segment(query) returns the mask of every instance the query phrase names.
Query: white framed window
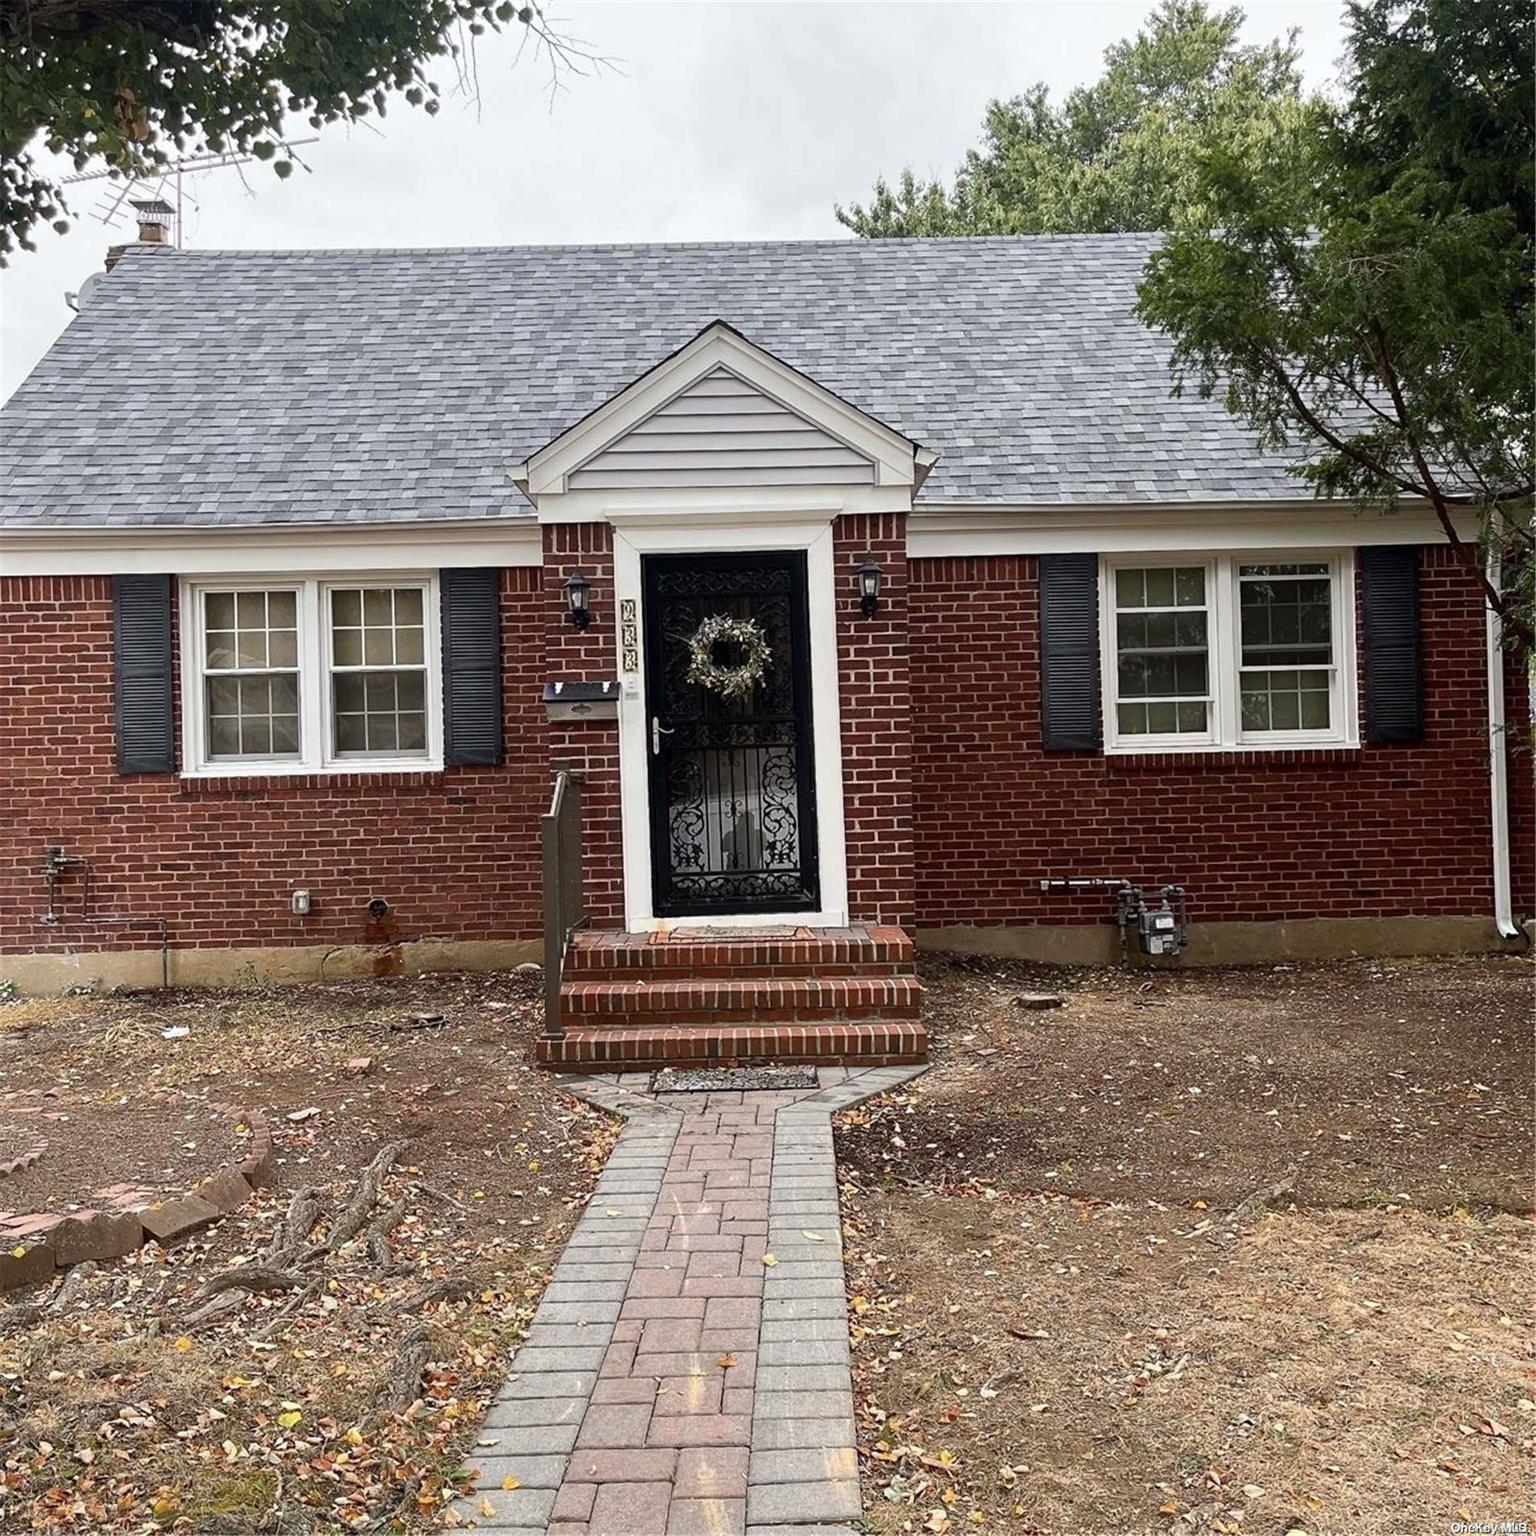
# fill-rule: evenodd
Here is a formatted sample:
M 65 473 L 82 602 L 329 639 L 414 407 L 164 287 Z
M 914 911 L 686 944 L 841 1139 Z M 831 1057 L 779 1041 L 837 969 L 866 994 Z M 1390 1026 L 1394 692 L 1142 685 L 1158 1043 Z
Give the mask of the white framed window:
M 250 578 L 182 582 L 181 625 L 184 772 L 196 776 L 437 768 L 443 763 L 437 581 L 433 573 L 383 573 L 364 577 Z
M 1110 753 L 1354 745 L 1358 740 L 1355 699 L 1354 576 L 1351 553 L 1299 554 L 1262 551 L 1239 555 L 1114 556 L 1101 563 L 1100 613 L 1105 745 Z

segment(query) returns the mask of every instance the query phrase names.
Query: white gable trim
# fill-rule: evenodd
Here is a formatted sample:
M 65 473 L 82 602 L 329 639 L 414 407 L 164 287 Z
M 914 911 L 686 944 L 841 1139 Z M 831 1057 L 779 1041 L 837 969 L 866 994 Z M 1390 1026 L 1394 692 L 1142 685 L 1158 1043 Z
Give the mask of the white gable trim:
M 917 445 L 763 350 L 723 322 L 717 321 L 680 349 L 512 470 L 513 481 L 533 500 L 565 494 L 570 474 L 717 368 L 723 368 L 874 463 L 876 486 L 914 487 L 918 479 Z

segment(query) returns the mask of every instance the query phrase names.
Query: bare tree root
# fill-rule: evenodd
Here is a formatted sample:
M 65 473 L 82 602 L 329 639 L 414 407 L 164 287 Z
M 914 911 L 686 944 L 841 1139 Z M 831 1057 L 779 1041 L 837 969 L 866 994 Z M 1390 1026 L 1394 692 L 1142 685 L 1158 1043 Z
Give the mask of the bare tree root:
M 402 1336 L 397 1345 L 395 1359 L 388 1374 L 375 1393 L 372 1411 L 375 1420 L 403 1411 L 420 1395 L 422 1374 L 430 1356 L 430 1329 L 426 1323 L 418 1323 Z
M 1283 1173 L 1278 1180 L 1253 1192 L 1236 1205 L 1226 1219 L 1227 1226 L 1235 1227 L 1253 1219 L 1264 1207 L 1274 1204 L 1287 1195 L 1294 1195 L 1297 1169 L 1291 1167 Z
M 290 1324 L 300 1310 L 324 1285 L 325 1275 L 316 1273 L 270 1320 L 250 1334 L 249 1342 L 260 1342 L 268 1340 Z
M 370 1255 L 378 1268 L 385 1273 L 392 1272 L 393 1256 L 388 1240 L 390 1235 L 403 1218 L 411 1197 L 411 1192 L 407 1191 L 373 1221 L 367 1229 L 366 1238 Z
M 379 1151 L 364 1171 L 357 1190 L 346 1208 L 336 1221 L 329 1236 L 328 1247 L 333 1253 L 351 1239 L 362 1229 L 378 1199 L 380 1182 L 384 1174 L 403 1150 L 405 1145 L 404 1141 L 389 1143 Z
M 442 1279 L 416 1291 L 395 1304 L 378 1308 L 373 1315 L 377 1317 L 401 1316 L 437 1302 L 460 1299 L 474 1291 L 481 1283 L 474 1277 L 459 1276 Z
M 326 1191 L 323 1186 L 307 1186 L 295 1191 L 278 1231 L 262 1257 L 263 1262 L 276 1265 L 290 1265 L 298 1260 L 299 1250 L 306 1242 L 313 1227 L 323 1212 L 323 1201 Z

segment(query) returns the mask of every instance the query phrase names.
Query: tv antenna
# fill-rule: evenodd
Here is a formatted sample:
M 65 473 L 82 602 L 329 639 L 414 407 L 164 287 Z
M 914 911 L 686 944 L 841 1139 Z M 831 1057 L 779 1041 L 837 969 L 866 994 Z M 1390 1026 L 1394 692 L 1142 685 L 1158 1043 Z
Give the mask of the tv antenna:
M 190 178 L 209 171 L 242 167 L 255 161 L 255 156 L 247 152 L 233 151 L 216 153 L 211 151 L 178 158 L 146 175 L 126 178 L 106 190 L 89 213 L 104 225 L 116 225 L 136 202 L 153 201 L 167 203 L 174 213 L 174 246 L 182 248 L 184 213 L 187 205 L 195 209 L 201 205 L 187 183 Z M 121 175 L 114 169 L 104 168 L 70 175 L 61 179 L 64 186 L 117 178 Z M 290 152 L 297 147 L 318 142 L 317 136 L 282 143 L 281 147 Z

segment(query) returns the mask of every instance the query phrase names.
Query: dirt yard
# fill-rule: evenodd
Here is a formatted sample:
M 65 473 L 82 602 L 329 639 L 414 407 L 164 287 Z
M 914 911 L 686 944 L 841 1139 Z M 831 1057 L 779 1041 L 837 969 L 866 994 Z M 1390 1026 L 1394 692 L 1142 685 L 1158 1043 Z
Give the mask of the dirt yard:
M 955 958 L 925 970 L 936 1067 L 901 1094 L 845 1113 L 839 1131 L 867 1521 L 877 1531 L 999 1526 L 1024 1533 L 1384 1533 L 1449 1531 L 1454 1522 L 1530 1519 L 1536 1402 L 1530 1255 L 1533 1151 L 1531 965 L 1515 959 L 1361 962 L 1157 976 L 1061 971 Z M 1013 1003 L 1022 992 L 1059 993 L 1066 1006 L 1037 1013 Z
M 298 1532 L 320 1529 L 421 1530 L 437 1524 L 475 1445 L 475 1420 L 496 1386 L 616 1131 L 605 1118 L 566 1097 L 523 1059 L 538 1022 L 537 978 L 497 976 L 22 1003 L 0 1006 L 0 1117 L 17 1106 L 70 1105 L 69 1136 L 59 1139 L 60 1198 L 114 1169 L 114 1148 L 149 1090 L 178 1090 L 196 1101 L 237 1103 L 270 1116 L 278 1152 L 275 1184 L 227 1219 L 167 1251 L 153 1244 L 124 1261 L 68 1271 L 68 1289 L 15 1293 L 0 1314 L 0 1530 Z M 204 1290 L 234 1262 L 256 1260 L 286 1245 L 304 1285 L 255 1292 Z M 24 1176 L 28 1195 L 46 1194 L 49 1154 Z M 142 1149 L 124 1149 L 125 1177 L 146 1171 Z M 367 1169 L 392 1147 L 373 1196 Z M 353 1213 L 363 1224 L 339 1243 Z M 1 1180 L 0 1205 L 15 1208 Z

